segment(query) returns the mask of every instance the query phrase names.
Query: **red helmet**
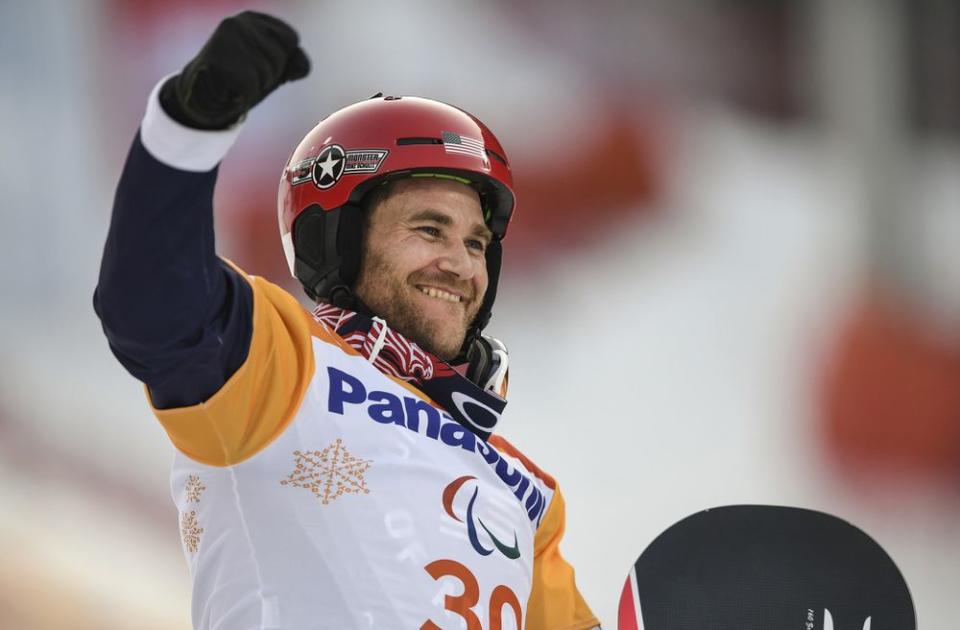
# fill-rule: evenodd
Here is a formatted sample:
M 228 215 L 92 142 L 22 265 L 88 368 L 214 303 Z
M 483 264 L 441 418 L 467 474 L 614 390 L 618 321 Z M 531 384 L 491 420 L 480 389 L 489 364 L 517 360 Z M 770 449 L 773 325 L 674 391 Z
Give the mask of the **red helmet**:
M 501 245 L 515 205 L 510 166 L 504 151 L 493 133 L 473 115 L 450 105 L 425 98 L 380 96 L 351 105 L 328 116 L 308 133 L 293 152 L 283 172 L 278 193 L 279 226 L 284 249 L 292 275 L 300 281 L 309 296 L 355 309 L 360 303 L 351 291 L 359 270 L 360 261 L 363 197 L 375 188 L 394 179 L 420 176 L 449 177 L 468 184 L 478 191 L 486 222 L 495 237 L 487 249 L 488 287 L 483 303 L 467 337 L 467 345 L 489 321 L 500 269 Z

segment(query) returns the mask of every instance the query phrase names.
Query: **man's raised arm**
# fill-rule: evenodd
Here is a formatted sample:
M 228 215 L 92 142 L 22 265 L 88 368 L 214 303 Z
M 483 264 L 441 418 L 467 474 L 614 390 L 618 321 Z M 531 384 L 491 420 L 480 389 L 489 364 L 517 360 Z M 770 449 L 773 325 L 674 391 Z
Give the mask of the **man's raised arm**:
M 252 325 L 252 293 L 246 281 L 215 254 L 212 203 L 218 164 L 237 137 L 244 115 L 283 82 L 305 77 L 310 68 L 295 31 L 277 18 L 250 11 L 223 20 L 199 54 L 178 74 L 164 80 L 151 94 L 140 130 L 133 142 L 117 190 L 93 304 L 115 355 L 130 373 L 149 387 L 156 408 L 182 407 L 198 403 L 213 395 L 242 364 L 249 348 Z

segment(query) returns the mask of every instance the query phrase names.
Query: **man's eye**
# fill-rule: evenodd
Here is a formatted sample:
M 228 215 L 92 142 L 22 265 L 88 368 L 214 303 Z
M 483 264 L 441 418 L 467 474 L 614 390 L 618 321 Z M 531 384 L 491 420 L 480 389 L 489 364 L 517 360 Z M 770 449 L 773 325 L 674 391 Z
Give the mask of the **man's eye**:
M 478 240 L 468 240 L 467 245 L 471 248 L 481 252 L 485 251 L 486 247 L 486 243 L 482 241 Z
M 417 228 L 417 230 L 429 236 L 434 237 L 439 237 L 441 233 L 439 229 L 435 227 L 431 226 L 422 226 Z

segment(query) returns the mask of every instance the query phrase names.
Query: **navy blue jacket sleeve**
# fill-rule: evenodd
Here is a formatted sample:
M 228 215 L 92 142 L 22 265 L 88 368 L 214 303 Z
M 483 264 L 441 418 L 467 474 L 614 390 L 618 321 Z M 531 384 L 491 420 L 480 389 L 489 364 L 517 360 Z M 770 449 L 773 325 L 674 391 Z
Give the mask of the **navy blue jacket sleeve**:
M 243 363 L 248 352 L 252 331 L 252 289 L 240 274 L 215 255 L 212 199 L 218 168 L 205 172 L 184 172 L 161 163 L 146 150 L 138 133 L 130 150 L 117 190 L 94 300 L 94 309 L 100 318 L 112 352 L 132 375 L 148 386 L 155 408 L 171 408 L 193 405 L 210 398 Z

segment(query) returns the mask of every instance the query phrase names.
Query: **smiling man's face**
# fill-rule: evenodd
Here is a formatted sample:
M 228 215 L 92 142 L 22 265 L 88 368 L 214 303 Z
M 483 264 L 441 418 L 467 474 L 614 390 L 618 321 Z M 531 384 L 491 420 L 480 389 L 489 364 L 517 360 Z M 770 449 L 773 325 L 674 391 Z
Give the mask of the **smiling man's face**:
M 492 236 L 484 222 L 478 193 L 467 185 L 450 180 L 432 178 L 403 179 L 393 184 L 389 195 L 369 210 L 360 271 L 355 290 L 359 298 L 394 329 L 441 358 L 448 360 L 454 358 L 459 351 L 468 328 L 480 308 L 488 283 L 485 252 Z

